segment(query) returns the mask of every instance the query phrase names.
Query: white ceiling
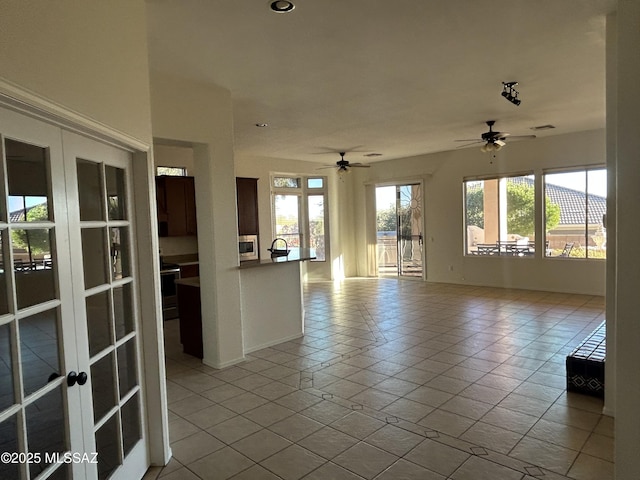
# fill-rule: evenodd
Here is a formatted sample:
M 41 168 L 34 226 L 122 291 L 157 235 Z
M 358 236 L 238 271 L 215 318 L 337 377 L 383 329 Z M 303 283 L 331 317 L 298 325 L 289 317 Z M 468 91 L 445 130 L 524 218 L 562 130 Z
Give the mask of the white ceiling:
M 486 129 L 485 120 L 498 120 L 494 129 L 516 135 L 532 135 L 532 126 L 552 124 L 558 128 L 536 133 L 539 137 L 600 128 L 605 126 L 605 15 L 615 9 L 615 0 L 293 0 L 297 8 L 287 14 L 276 14 L 269 9 L 270 0 L 147 0 L 151 69 L 225 87 L 233 94 L 236 154 L 286 158 L 327 163 L 339 159 L 334 152 L 348 150 L 347 160 L 369 162 L 455 149 L 462 144 L 455 139 L 479 138 Z M 522 104 L 516 107 L 501 96 L 502 82 L 517 81 Z M 373 152 L 383 154 L 370 159 L 362 155 Z M 270 126 L 258 129 L 254 124 L 265 122 Z

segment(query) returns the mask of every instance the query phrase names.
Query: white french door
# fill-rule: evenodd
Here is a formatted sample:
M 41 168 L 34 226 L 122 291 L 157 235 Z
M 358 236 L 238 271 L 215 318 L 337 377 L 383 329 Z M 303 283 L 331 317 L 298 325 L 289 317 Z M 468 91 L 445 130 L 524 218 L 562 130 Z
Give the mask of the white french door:
M 134 234 L 131 204 L 131 154 L 12 111 L 0 108 L 0 364 L 0 451 L 11 454 L 0 462 L 0 479 L 124 479 L 141 478 L 148 464 L 140 370 L 137 292 L 133 243 Z

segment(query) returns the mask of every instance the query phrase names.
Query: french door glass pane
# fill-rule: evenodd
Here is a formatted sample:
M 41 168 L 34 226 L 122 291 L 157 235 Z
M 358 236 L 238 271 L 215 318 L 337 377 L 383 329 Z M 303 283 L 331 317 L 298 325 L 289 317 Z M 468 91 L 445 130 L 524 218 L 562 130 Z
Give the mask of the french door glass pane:
M 120 398 L 123 398 L 132 389 L 137 385 L 136 362 L 136 352 L 135 337 L 129 340 L 117 349 L 118 370 Z
M 325 261 L 325 226 L 324 222 L 325 218 L 325 214 L 324 195 L 309 195 L 308 198 L 309 238 L 309 247 L 315 249 L 316 257 L 316 261 Z
M 108 292 L 102 292 L 86 298 L 86 314 L 89 339 L 89 347 L 90 355 L 94 356 L 105 348 L 112 344 L 111 335 L 110 305 Z
M 14 229 L 11 233 L 11 240 L 14 258 L 15 284 L 18 308 L 21 309 L 57 298 L 55 275 L 55 256 L 51 250 L 53 233 L 53 229 Z
M 114 311 L 115 322 L 116 340 L 119 340 L 129 333 L 133 331 L 135 327 L 134 322 L 131 283 L 113 289 Z
M 102 199 L 103 199 L 102 190 L 101 168 L 100 164 L 82 159 L 77 159 L 78 193 L 79 197 L 80 221 L 104 220 L 104 211 Z
M 26 407 L 25 412 L 26 419 L 28 451 L 32 453 L 40 453 L 42 462 L 30 464 L 30 478 L 34 478 L 49 465 L 44 463 L 46 453 L 56 452 L 61 453 L 68 450 L 67 440 L 67 424 L 65 420 L 63 401 L 62 385 L 59 386 Z
M 13 405 L 15 401 L 14 388 L 13 366 L 11 354 L 13 338 L 9 324 L 0 326 L 0 412 Z M 4 478 L 1 474 L 0 478 Z M 0 434 L 0 439 L 3 437 Z
M 105 249 L 106 243 L 106 229 L 102 228 L 82 228 L 82 248 L 85 288 L 88 289 L 103 284 L 108 283 L 108 276 L 106 266 L 107 253 Z
M 91 383 L 93 396 L 94 418 L 96 422 L 102 418 L 106 413 L 116 405 L 115 379 L 114 375 L 113 356 L 112 352 L 96 362 L 91 367 Z
M 105 166 L 106 182 L 107 191 L 108 211 L 109 220 L 126 220 L 125 197 L 125 171 L 122 169 L 110 166 Z
M 22 370 L 25 396 L 34 392 L 45 385 L 51 380 L 60 375 L 58 318 L 57 309 L 53 309 L 18 320 L 20 336 Z
M 118 280 L 124 277 L 130 276 L 130 254 L 128 246 L 128 227 L 112 227 L 109 229 L 110 247 L 110 255 L 112 278 L 114 280 Z
M 24 222 L 50 220 L 50 203 L 48 183 L 47 154 L 48 149 L 5 138 L 6 160 L 8 181 L 9 221 L 14 222 Z
M 0 452 L 5 452 L 14 453 L 19 452 L 17 425 L 17 415 L 13 415 L 6 420 L 0 423 Z M 0 478 L 5 479 L 15 479 L 19 478 L 19 464 L 15 463 L 10 463 L 0 462 Z
M 5 253 L 5 243 L 7 236 L 7 230 L 0 230 L 0 315 L 4 314 L 9 313 L 8 295 L 7 286 L 7 278 L 5 266 L 5 259 L 8 259 L 8 257 Z
M 139 405 L 139 393 L 135 393 L 121 409 L 122 431 L 123 449 L 125 456 L 129 453 L 131 449 L 141 438 L 140 408 Z
M 99 461 L 98 466 L 98 478 L 102 480 L 108 478 L 111 473 L 121 464 L 120 455 L 120 443 L 118 439 L 118 426 L 117 419 L 118 415 L 114 414 L 95 434 L 96 440 L 96 449 Z
M 300 199 L 298 195 L 275 195 L 275 217 L 276 237 L 283 238 L 287 241 L 289 247 L 300 247 L 299 207 L 299 201 Z

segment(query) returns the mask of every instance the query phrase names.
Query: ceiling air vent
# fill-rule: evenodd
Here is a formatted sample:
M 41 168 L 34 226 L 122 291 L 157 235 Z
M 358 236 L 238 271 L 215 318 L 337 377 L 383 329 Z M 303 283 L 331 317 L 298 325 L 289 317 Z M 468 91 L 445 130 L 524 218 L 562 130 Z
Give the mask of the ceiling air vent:
M 547 125 L 542 125 L 531 127 L 531 130 L 537 131 L 544 130 L 548 130 L 557 128 L 555 126 L 550 124 L 545 124 Z

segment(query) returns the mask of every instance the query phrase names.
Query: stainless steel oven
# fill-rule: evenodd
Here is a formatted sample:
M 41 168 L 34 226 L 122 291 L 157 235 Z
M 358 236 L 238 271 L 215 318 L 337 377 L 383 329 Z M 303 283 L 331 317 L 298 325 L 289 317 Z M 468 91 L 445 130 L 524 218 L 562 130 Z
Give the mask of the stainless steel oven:
M 173 319 L 178 317 L 177 298 L 177 288 L 174 281 L 180 278 L 180 269 L 178 265 L 172 264 L 163 264 L 160 271 L 161 281 L 162 304 L 163 320 Z
M 258 235 L 240 235 L 238 241 L 239 256 L 241 261 L 251 260 L 255 260 L 259 259 L 258 242 Z

